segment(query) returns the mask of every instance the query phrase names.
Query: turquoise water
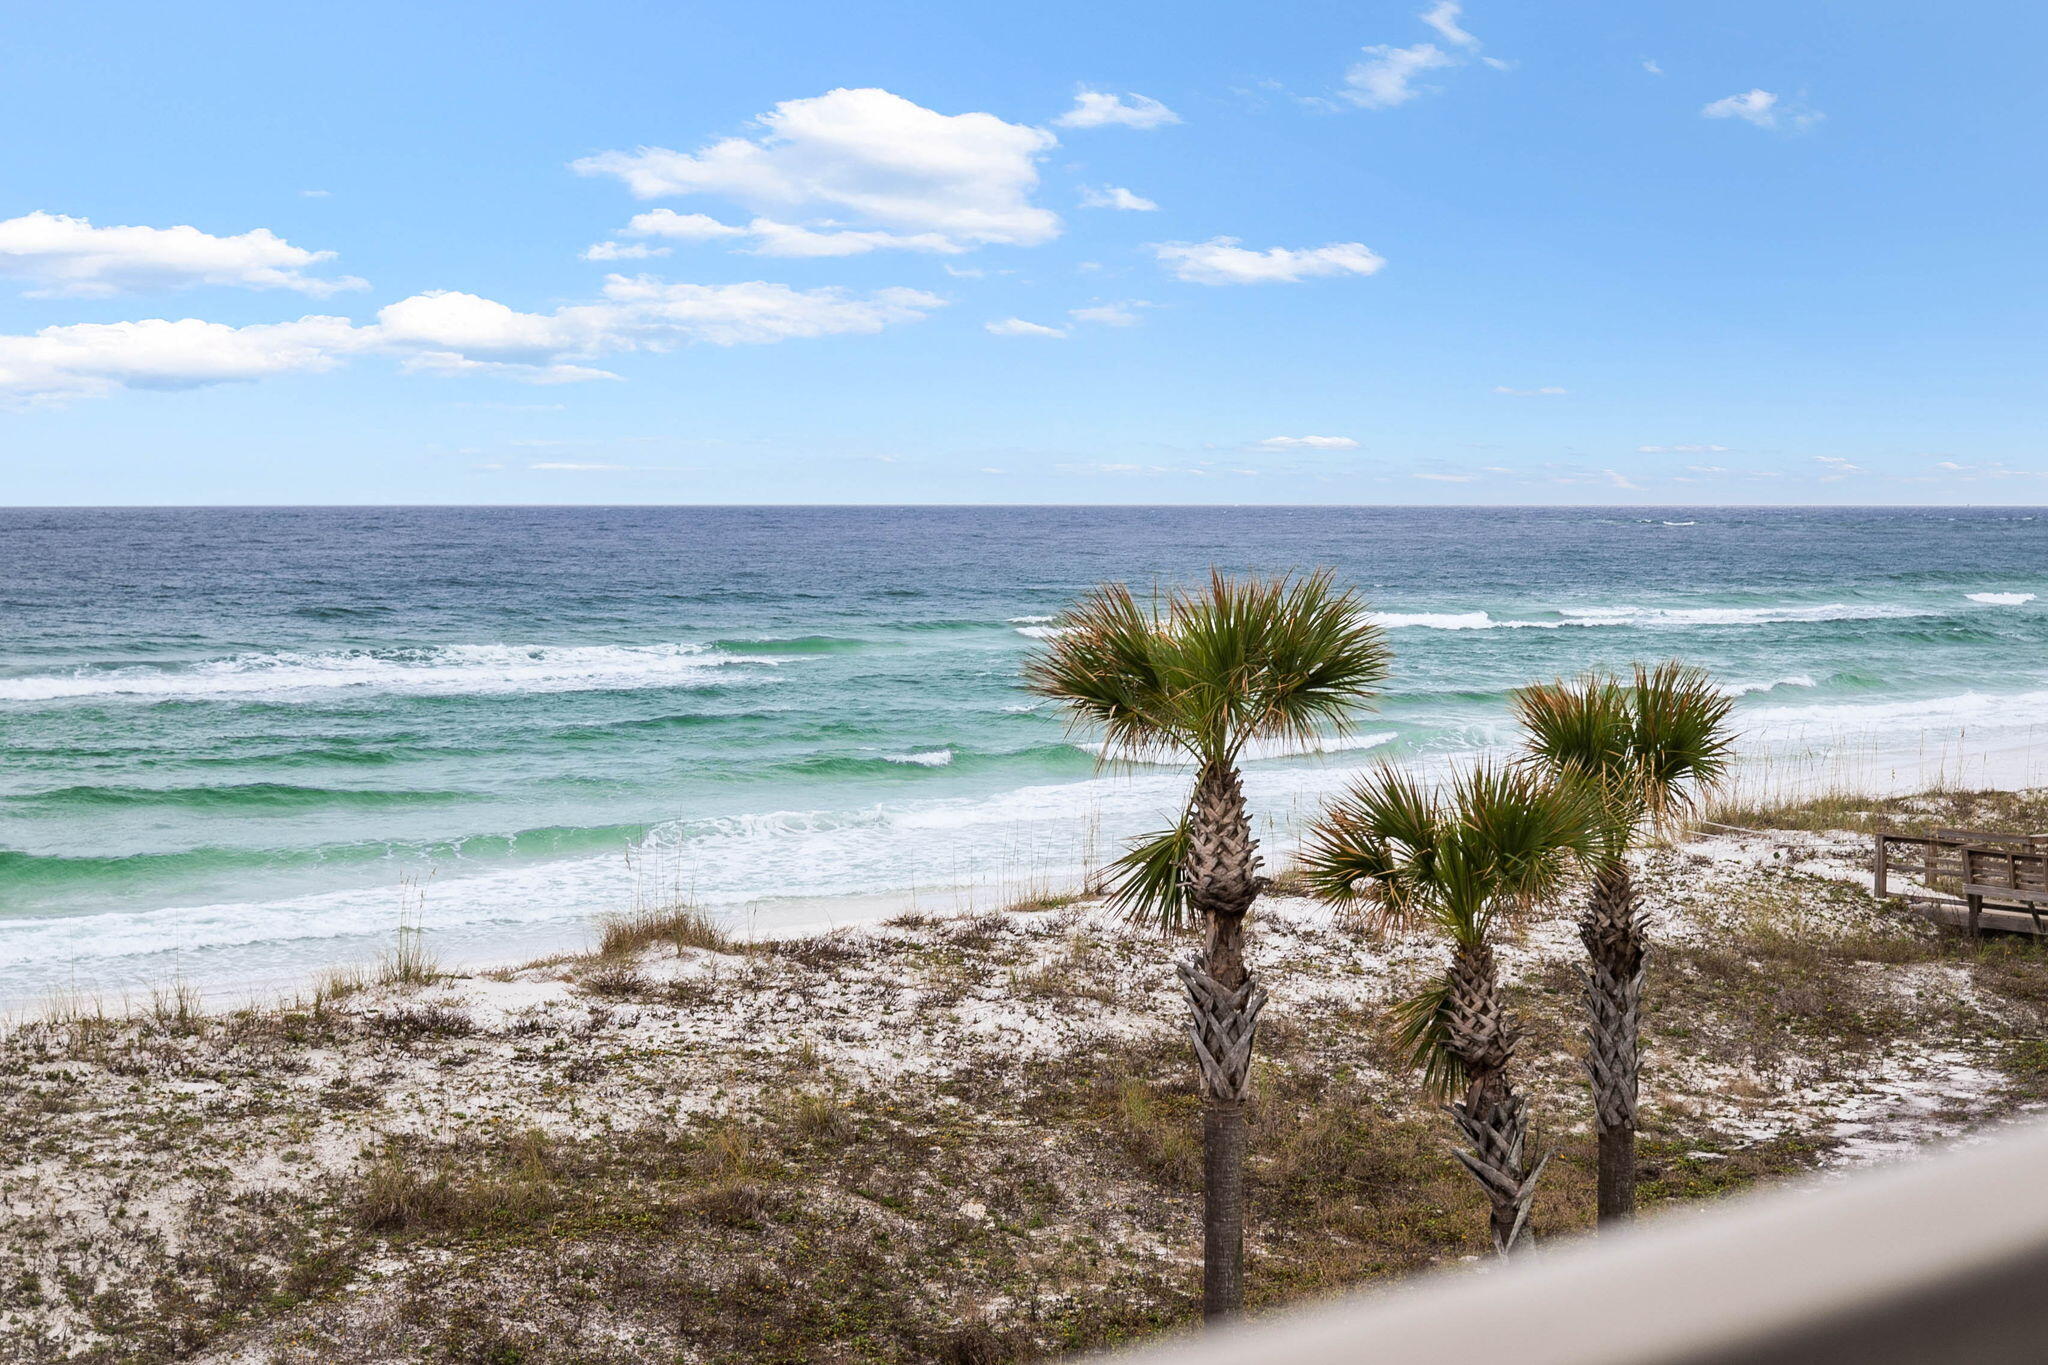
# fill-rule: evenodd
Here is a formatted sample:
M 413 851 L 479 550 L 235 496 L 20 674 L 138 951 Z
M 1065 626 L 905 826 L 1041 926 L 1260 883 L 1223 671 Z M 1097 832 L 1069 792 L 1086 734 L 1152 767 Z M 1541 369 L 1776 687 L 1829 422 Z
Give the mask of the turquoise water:
M 115 990 L 167 980 L 272 977 L 371 952 L 408 905 L 450 954 L 509 954 L 578 940 L 591 914 L 677 890 L 762 927 L 876 914 L 877 898 L 1073 879 L 1087 862 L 1170 813 L 1183 776 L 1158 766 L 1101 775 L 1082 737 L 1019 688 L 1019 665 L 1063 603 L 1095 580 L 1185 581 L 1206 570 L 1331 565 L 1381 610 L 1398 655 L 1386 703 L 1351 734 L 1253 763 L 1249 789 L 1276 839 L 1360 765 L 1387 759 L 1433 766 L 1511 740 L 1504 693 L 1529 678 L 1674 654 L 1711 667 L 1734 693 L 1750 750 L 1891 784 L 1996 756 L 1999 781 L 2026 780 L 2048 691 L 2048 515 L 2021 510 L 683 508 L 15 510 L 0 512 L 0 945 L 11 998 L 72 986 Z

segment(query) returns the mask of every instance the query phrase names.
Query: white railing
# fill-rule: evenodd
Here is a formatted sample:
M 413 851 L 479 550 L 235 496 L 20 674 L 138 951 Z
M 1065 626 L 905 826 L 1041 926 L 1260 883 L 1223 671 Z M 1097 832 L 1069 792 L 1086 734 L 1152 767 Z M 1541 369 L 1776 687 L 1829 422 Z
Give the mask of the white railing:
M 1120 1356 L 1117 1365 L 1735 1365 L 2034 1365 L 2048 1361 L 2048 1124 L 2036 1122 L 1896 1166 L 1782 1186 L 1707 1207 L 1666 1212 L 1622 1233 L 1558 1243 L 1501 1263 L 1441 1272 L 1377 1292 L 1254 1319 L 1244 1324 Z

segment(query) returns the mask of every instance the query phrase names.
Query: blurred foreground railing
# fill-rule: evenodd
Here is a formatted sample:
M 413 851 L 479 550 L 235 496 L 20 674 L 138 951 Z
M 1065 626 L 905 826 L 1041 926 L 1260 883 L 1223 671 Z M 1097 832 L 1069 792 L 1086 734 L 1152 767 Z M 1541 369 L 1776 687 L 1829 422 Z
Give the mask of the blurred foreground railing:
M 1444 1365 L 1848 1365 L 1992 1365 L 2048 1361 L 2048 1125 L 2034 1123 L 2005 1130 L 1990 1140 L 1887 1168 L 1782 1187 L 1702 1209 L 1668 1212 L 1624 1233 L 1562 1243 L 1480 1271 L 1450 1270 L 1378 1292 L 1285 1313 L 1120 1357 L 1117 1365 Z

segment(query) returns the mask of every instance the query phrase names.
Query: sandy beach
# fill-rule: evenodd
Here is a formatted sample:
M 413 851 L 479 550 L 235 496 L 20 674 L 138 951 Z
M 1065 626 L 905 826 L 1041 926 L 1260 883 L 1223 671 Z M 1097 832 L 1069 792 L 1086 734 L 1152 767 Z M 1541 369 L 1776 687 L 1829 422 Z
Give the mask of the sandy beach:
M 869 926 L 746 941 L 694 920 L 597 953 L 395 983 L 342 978 L 297 999 L 229 1012 L 167 994 L 133 1017 L 84 1013 L 18 1024 L 0 1042 L 0 1102 L 15 1143 L 0 1170 L 0 1358 L 362 1363 L 433 1356 L 530 1361 L 684 1359 L 1000 1360 L 1137 1338 L 1187 1322 L 1200 1270 L 1185 1236 L 1199 1196 L 1192 1084 L 1169 961 L 1181 948 L 1084 900 L 1045 895 L 1023 908 L 900 913 Z M 1970 943 L 1872 895 L 1862 830 L 1782 828 L 1694 837 L 1640 856 L 1656 949 L 1645 1067 L 1644 1201 L 1662 1209 L 1805 1171 L 1886 1161 L 2037 1107 L 2048 1097 L 2048 973 L 2029 942 Z M 1480 1252 L 1475 1194 L 1443 1153 L 1439 1121 L 1385 1035 L 1385 1004 L 1441 963 L 1430 938 L 1346 926 L 1283 888 L 1261 901 L 1251 957 L 1275 996 L 1261 1036 L 1252 1249 L 1258 1307 L 1450 1263 Z M 1539 1237 L 1573 1236 L 1590 1219 L 1585 1099 L 1574 1056 L 1577 939 L 1566 915 L 1531 921 L 1504 950 L 1543 1145 L 1559 1151 L 1536 1206 Z M 1890 802 L 1895 822 L 1981 815 L 1990 797 Z M 1996 798 L 2008 820 L 2040 808 L 2040 793 Z

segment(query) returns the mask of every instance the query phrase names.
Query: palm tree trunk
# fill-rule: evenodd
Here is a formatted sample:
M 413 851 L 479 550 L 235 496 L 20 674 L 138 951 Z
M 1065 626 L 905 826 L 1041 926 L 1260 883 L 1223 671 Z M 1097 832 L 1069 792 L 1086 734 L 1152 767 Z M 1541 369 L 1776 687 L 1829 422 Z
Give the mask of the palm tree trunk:
M 1636 1188 L 1635 1149 L 1638 1098 L 1640 997 L 1643 980 L 1645 926 L 1631 871 L 1625 861 L 1616 858 L 1597 871 L 1579 929 L 1588 954 L 1584 994 L 1587 1017 L 1587 1069 L 1591 1086 L 1598 1151 L 1597 1218 L 1602 1225 L 1623 1223 L 1634 1217 Z
M 1244 920 L 1262 885 L 1257 874 L 1258 861 L 1239 775 L 1230 765 L 1211 763 L 1201 769 L 1191 803 L 1189 849 L 1184 873 L 1189 907 L 1202 915 L 1206 933 L 1203 954 L 1179 968 L 1195 1017 L 1191 1030 L 1204 1082 L 1204 1320 L 1213 1323 L 1234 1317 L 1242 1311 L 1245 1212 L 1246 1103 L 1253 1033 L 1266 993 L 1252 981 L 1244 962 Z
M 1451 1105 L 1451 1114 L 1470 1147 L 1454 1149 L 1454 1154 L 1482 1186 L 1491 1202 L 1490 1233 L 1496 1252 L 1505 1256 L 1523 1239 L 1536 1184 L 1549 1157 L 1529 1169 L 1525 1151 L 1528 1122 L 1527 1100 L 1511 1083 L 1508 1071 L 1521 1031 L 1508 1014 L 1500 994 L 1497 965 L 1491 946 L 1483 942 L 1458 946 L 1449 971 L 1444 1016 L 1448 1047 L 1458 1058 L 1468 1082 L 1465 1098 Z

